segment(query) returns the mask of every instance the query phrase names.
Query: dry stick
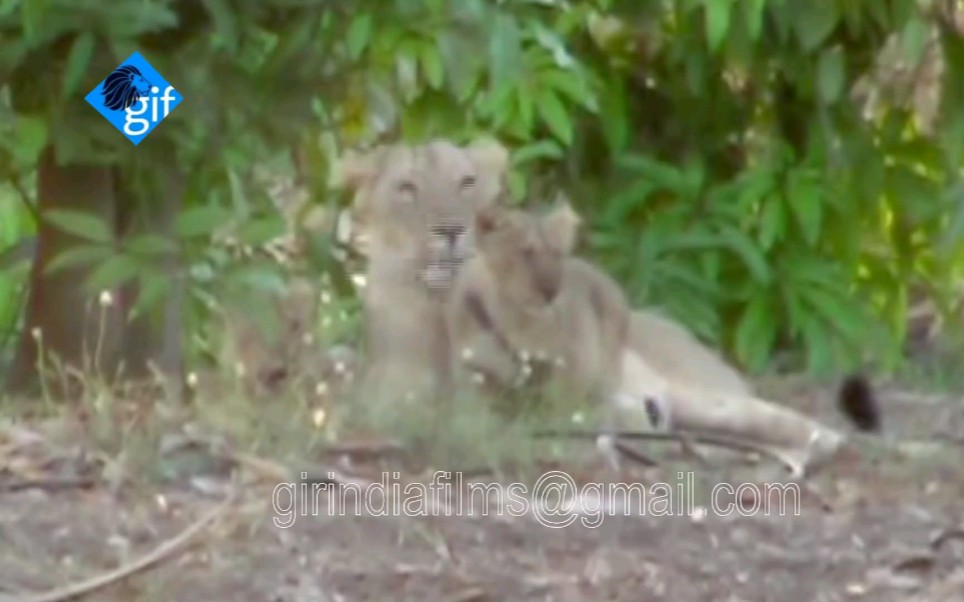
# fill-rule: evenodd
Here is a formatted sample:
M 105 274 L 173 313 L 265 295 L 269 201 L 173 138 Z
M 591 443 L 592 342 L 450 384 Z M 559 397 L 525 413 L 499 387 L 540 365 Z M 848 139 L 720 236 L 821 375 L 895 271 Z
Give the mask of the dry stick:
M 281 480 L 294 480 L 290 470 L 282 464 L 274 461 L 239 452 L 229 452 L 223 455 L 245 466 L 264 477 Z M 340 486 L 353 485 L 361 489 L 365 489 L 377 483 L 365 478 L 352 476 L 333 468 L 325 466 L 316 467 L 309 471 L 305 471 L 307 475 L 306 480 L 310 482 L 328 482 Z M 428 503 L 430 511 L 444 513 L 445 516 L 455 516 L 452 507 L 441 500 L 435 500 L 429 499 Z
M 749 442 L 733 440 L 724 436 L 716 436 L 707 434 L 644 432 L 621 432 L 615 434 L 616 437 L 669 442 L 679 442 L 685 446 L 689 446 L 695 443 L 702 443 L 747 452 L 755 452 L 765 456 L 787 467 L 793 472 L 796 468 L 790 465 L 778 454 L 774 453 L 767 448 L 758 446 Z M 534 433 L 534 437 L 584 438 L 596 438 L 600 434 L 589 431 L 572 430 L 574 431 L 541 431 Z M 804 479 L 801 484 L 808 493 L 815 497 L 824 511 L 834 511 L 834 506 L 818 488 Z M 691 450 L 699 460 L 706 462 L 695 450 Z M 627 449 L 619 449 L 626 455 Z
M 90 488 L 98 484 L 98 480 L 94 478 L 45 478 L 39 479 L 18 480 L 4 483 L 0 483 L 0 492 L 15 492 L 30 489 L 41 489 L 49 492 L 70 489 L 85 489 Z
M 151 552 L 127 564 L 120 566 L 113 570 L 80 582 L 46 592 L 29 594 L 25 599 L 20 593 L 17 598 L 18 602 L 63 602 L 99 589 L 128 577 L 166 558 L 183 546 L 221 516 L 235 498 L 237 492 L 232 492 L 223 502 L 196 521 L 179 534 L 163 543 Z M 12 602 L 15 598 L 0 597 L 5 602 Z
M 658 463 L 644 453 L 630 447 L 624 443 L 617 440 L 614 444 L 615 449 L 624 457 L 646 466 L 656 466 Z
M 618 432 L 616 433 L 606 433 L 618 438 L 670 442 L 689 443 L 699 443 L 732 449 L 739 451 L 758 453 L 776 461 L 780 464 L 787 465 L 786 460 L 767 448 L 750 442 L 737 440 L 724 436 L 696 433 L 636 432 Z M 580 430 L 572 430 L 562 431 L 548 430 L 535 432 L 533 436 L 539 438 L 560 438 L 593 439 L 603 433 Z M 792 469 L 796 467 L 787 466 Z

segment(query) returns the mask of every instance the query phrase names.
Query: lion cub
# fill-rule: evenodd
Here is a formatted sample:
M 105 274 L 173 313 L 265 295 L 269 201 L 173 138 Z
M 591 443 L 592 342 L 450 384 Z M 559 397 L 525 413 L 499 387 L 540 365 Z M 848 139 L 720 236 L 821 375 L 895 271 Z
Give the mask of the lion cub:
M 572 255 L 579 219 L 564 200 L 543 216 L 493 205 L 476 213 L 476 255 L 462 268 L 456 280 L 447 311 L 456 386 L 487 383 L 510 388 L 528 383 L 537 372 L 532 369 L 533 360 L 547 373 L 547 383 L 558 387 L 567 394 L 604 404 L 604 415 L 628 410 L 628 419 L 667 429 L 670 412 L 664 396 L 666 382 L 627 347 L 630 310 L 621 288 L 595 265 Z

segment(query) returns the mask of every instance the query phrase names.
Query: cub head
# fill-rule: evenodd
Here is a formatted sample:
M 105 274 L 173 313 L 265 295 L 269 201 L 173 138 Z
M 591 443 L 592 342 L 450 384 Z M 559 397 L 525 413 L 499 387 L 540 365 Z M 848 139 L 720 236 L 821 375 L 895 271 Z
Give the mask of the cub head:
M 447 288 L 462 261 L 471 254 L 474 247 L 472 225 L 475 211 L 498 201 L 508 163 L 508 151 L 495 141 L 483 140 L 462 148 L 446 140 L 433 140 L 417 146 L 401 144 L 380 147 L 365 155 L 345 157 L 341 165 L 341 174 L 344 184 L 355 191 L 355 214 L 368 234 L 371 246 L 369 254 L 390 253 L 415 260 L 425 272 L 424 276 L 430 286 Z
M 559 200 L 553 209 L 543 215 L 497 206 L 484 207 L 477 212 L 475 222 L 478 253 L 496 279 L 501 294 L 510 302 L 534 309 L 542 308 L 553 303 L 562 287 L 565 261 L 572 254 L 580 219 L 565 200 Z

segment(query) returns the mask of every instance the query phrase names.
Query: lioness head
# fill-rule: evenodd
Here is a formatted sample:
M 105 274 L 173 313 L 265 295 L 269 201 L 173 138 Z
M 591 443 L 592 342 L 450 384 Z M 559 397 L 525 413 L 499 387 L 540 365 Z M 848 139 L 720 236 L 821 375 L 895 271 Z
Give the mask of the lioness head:
M 366 229 L 370 244 L 369 256 L 390 253 L 400 257 L 413 259 L 424 270 L 423 277 L 431 287 L 448 287 L 462 261 L 472 253 L 474 234 L 472 230 L 473 216 L 477 209 L 496 203 L 503 188 L 502 183 L 508 164 L 508 151 L 497 142 L 482 140 L 463 148 L 445 140 L 433 140 L 421 145 L 412 146 L 401 144 L 380 147 L 364 155 L 349 156 L 342 162 L 341 171 L 345 185 L 355 190 L 355 211 L 361 225 Z
M 498 280 L 499 289 L 509 302 L 532 308 L 544 307 L 554 301 L 562 287 L 565 260 L 572 253 L 580 220 L 566 201 L 560 200 L 552 210 L 543 215 L 497 206 L 486 207 L 476 212 L 477 247 L 481 258 Z

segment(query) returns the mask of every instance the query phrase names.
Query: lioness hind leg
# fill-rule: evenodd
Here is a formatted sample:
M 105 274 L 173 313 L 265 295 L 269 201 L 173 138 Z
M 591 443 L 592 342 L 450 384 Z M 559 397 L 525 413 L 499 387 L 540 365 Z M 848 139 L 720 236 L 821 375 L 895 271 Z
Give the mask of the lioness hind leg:
M 630 346 L 654 369 L 665 378 L 674 381 L 688 382 L 710 389 L 732 394 L 753 395 L 753 388 L 737 370 L 725 362 L 720 354 L 702 343 L 681 324 L 650 308 L 633 311 L 630 321 Z

